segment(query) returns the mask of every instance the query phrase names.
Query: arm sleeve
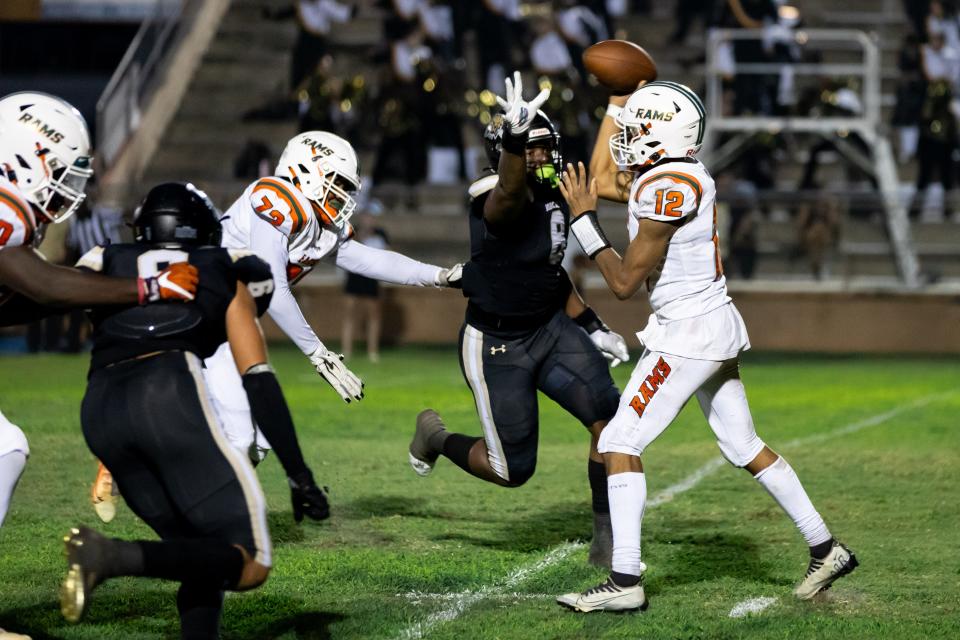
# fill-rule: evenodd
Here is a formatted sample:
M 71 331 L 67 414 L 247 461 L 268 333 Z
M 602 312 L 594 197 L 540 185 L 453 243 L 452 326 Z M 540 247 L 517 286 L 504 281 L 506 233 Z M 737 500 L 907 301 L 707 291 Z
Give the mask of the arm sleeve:
M 322 343 L 307 322 L 291 291 L 286 272 L 288 257 L 285 237 L 265 228 L 256 230 L 251 236 L 251 252 L 269 264 L 274 280 L 273 296 L 268 309 L 270 316 L 303 353 L 308 355 L 317 349 Z
M 354 240 L 348 240 L 340 246 L 336 259 L 336 265 L 350 272 L 380 281 L 396 284 L 419 286 L 436 286 L 436 279 L 442 268 L 414 260 L 396 252 L 368 247 Z

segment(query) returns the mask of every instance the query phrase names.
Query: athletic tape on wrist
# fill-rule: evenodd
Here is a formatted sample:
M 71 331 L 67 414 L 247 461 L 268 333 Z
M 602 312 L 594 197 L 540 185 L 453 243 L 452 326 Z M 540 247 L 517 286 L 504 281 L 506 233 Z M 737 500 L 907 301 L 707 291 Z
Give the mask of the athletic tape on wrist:
M 611 246 L 599 225 L 596 211 L 588 211 L 575 219 L 570 225 L 570 229 L 574 234 L 586 254 L 592 259 L 603 250 Z
M 606 115 L 610 116 L 616 120 L 622 113 L 623 107 L 616 105 L 611 103 L 607 105 L 606 111 Z

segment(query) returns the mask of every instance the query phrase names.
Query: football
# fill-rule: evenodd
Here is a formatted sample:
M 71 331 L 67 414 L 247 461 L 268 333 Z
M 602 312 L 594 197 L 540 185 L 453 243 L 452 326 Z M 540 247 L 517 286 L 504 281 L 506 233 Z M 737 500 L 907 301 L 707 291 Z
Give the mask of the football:
M 605 40 L 592 45 L 583 52 L 582 59 L 585 67 L 603 85 L 615 93 L 620 94 L 632 93 L 641 81 L 651 82 L 657 78 L 657 69 L 654 60 L 641 46 L 625 40 Z

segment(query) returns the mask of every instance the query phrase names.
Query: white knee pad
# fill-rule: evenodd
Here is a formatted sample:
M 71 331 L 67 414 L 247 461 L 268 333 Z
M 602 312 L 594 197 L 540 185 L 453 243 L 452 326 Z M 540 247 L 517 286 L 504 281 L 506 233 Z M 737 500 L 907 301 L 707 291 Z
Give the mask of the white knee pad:
M 766 445 L 754 431 L 744 437 L 735 441 L 723 439 L 723 440 L 718 439 L 718 445 L 724 458 L 734 466 L 740 468 L 744 467 L 752 461 L 763 449 Z
M 11 422 L 0 412 L 0 455 L 4 455 L 16 451 L 22 452 L 25 456 L 29 456 L 29 447 L 27 439 L 22 430 Z

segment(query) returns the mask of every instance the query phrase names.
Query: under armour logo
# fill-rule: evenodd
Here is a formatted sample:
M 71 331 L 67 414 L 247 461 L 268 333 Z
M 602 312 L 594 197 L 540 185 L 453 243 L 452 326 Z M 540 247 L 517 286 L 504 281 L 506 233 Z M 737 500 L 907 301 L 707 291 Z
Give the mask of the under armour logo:
M 495 356 L 497 352 L 505 353 L 506 352 L 506 348 L 505 344 L 503 344 L 499 347 L 491 347 L 490 350 L 490 354 Z

